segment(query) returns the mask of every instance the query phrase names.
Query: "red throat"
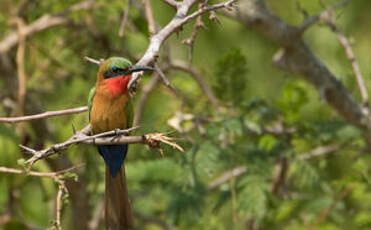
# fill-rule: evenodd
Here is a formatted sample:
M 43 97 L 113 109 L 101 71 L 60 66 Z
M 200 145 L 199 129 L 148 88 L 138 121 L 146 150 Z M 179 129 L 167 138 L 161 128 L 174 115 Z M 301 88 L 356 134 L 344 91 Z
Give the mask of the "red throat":
M 131 75 L 126 75 L 128 76 L 122 76 L 109 79 L 105 79 L 104 82 L 107 87 L 109 91 L 113 96 L 117 96 L 121 94 L 126 94 L 127 92 L 127 86 L 131 78 Z

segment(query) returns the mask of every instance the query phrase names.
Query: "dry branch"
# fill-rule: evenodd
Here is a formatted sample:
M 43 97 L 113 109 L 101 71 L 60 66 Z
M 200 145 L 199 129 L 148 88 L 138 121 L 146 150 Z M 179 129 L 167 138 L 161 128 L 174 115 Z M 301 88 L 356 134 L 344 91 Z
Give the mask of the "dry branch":
M 316 156 L 318 156 L 330 153 L 335 152 L 339 150 L 340 150 L 340 146 L 335 144 L 329 144 L 331 145 L 321 146 L 316 148 L 308 152 L 304 153 L 300 155 L 299 155 L 298 159 L 302 160 L 306 160 Z
M 247 172 L 248 167 L 246 166 L 240 166 L 242 167 L 238 167 L 224 173 L 219 177 L 213 181 L 208 185 L 209 190 L 213 190 L 217 188 L 221 185 L 227 182 L 233 177 L 238 177 L 242 175 Z
M 122 20 L 118 34 L 121 37 L 123 37 L 125 32 L 126 25 L 128 21 L 129 11 L 131 7 L 131 0 L 127 0 L 127 4 L 123 14 L 123 16 Z
M 364 80 L 361 72 L 350 43 L 346 37 L 340 30 L 336 25 L 332 17 L 331 11 L 330 11 L 322 17 L 322 18 L 336 35 L 340 43 L 344 49 L 347 57 L 351 65 L 353 73 L 355 77 L 359 87 L 361 96 L 362 97 L 363 105 L 367 107 L 369 102 L 368 101 L 368 95 Z
M 145 16 L 148 23 L 148 30 L 151 36 L 155 34 L 157 30 L 156 29 L 156 24 L 153 16 L 152 9 L 151 5 L 149 0 L 143 0 L 145 12 Z
M 56 116 L 66 115 L 71 114 L 75 114 L 84 112 L 88 110 L 87 106 L 81 106 L 83 107 L 79 107 L 71 109 L 62 110 L 52 111 L 48 111 L 43 113 L 32 115 L 17 117 L 6 117 L 0 118 L 0 123 L 15 123 L 25 121 L 29 121 L 33 120 L 46 118 Z
M 199 85 L 202 91 L 203 91 L 210 101 L 214 108 L 218 109 L 218 101 L 216 97 L 214 95 L 211 89 L 207 83 L 204 79 L 198 72 L 198 71 L 189 65 L 188 66 L 185 62 L 178 60 L 172 60 L 170 64 L 170 68 L 172 68 L 189 73 L 196 81 Z
M 222 8 L 227 7 L 233 4 L 237 0 L 230 0 L 223 3 L 217 4 L 210 6 L 206 6 L 196 11 L 191 14 L 187 15 L 190 9 L 197 1 L 195 0 L 186 0 L 176 4 L 177 11 L 173 19 L 169 23 L 150 39 L 150 44 L 142 58 L 138 61 L 137 65 L 148 65 L 156 60 L 159 55 L 160 48 L 164 41 L 172 34 L 177 31 L 185 24 L 191 20 L 206 12 Z M 131 92 L 135 91 L 134 87 L 136 83 L 142 74 L 138 73 L 139 74 L 134 74 L 129 83 L 128 88 Z
M 157 86 L 160 79 L 160 77 L 158 73 L 154 73 L 151 79 L 147 84 L 142 87 L 141 94 L 134 113 L 133 126 L 138 126 L 141 119 L 142 114 L 144 110 L 144 106 L 147 100 L 149 95 L 155 88 Z
M 148 134 L 141 136 L 124 136 L 139 128 L 135 127 L 124 130 L 119 129 L 105 132 L 90 136 L 91 131 L 90 124 L 80 131 L 79 131 L 66 141 L 61 143 L 55 144 L 45 149 L 41 150 L 36 150 L 20 145 L 25 151 L 33 155 L 33 156 L 26 161 L 26 164 L 30 164 L 31 167 L 35 162 L 39 160 L 55 154 L 60 153 L 64 150 L 68 149 L 71 145 L 80 143 L 98 145 L 108 145 L 127 144 L 131 144 L 138 143 L 145 144 L 153 148 L 159 148 L 160 142 L 170 145 L 178 150 L 183 151 L 183 150 L 180 146 L 173 142 L 174 138 L 169 137 L 164 134 L 160 133 Z
M 282 47 L 278 53 L 274 56 L 273 61 L 275 65 L 283 70 L 299 74 L 307 81 L 314 85 L 321 95 L 328 103 L 332 107 L 347 120 L 352 124 L 371 131 L 371 120 L 370 111 L 357 103 L 344 86 L 326 66 L 323 62 L 316 57 L 311 50 L 298 34 L 299 27 L 290 26 L 268 10 L 264 1 L 251 0 L 247 0 L 240 4 L 240 7 L 232 12 L 225 11 L 224 14 L 237 20 L 249 28 L 252 28 L 277 44 Z
M 69 19 L 65 17 L 68 14 L 75 11 L 83 10 L 87 10 L 91 9 L 94 5 L 94 1 L 87 0 L 76 4 L 65 10 L 53 15 L 47 14 L 44 15 L 25 27 L 22 31 L 22 35 L 25 37 L 28 37 L 36 33 L 49 28 L 56 26 L 65 24 L 69 22 Z M 9 34 L 4 38 L 0 42 L 0 54 L 8 51 L 17 44 L 20 40 L 20 35 L 16 31 Z
M 59 176 L 60 176 L 75 169 L 84 166 L 82 165 L 78 165 L 69 168 L 54 172 L 40 172 L 23 170 L 11 168 L 4 167 L 0 167 L 0 172 L 4 173 L 17 174 L 22 174 L 30 176 L 41 177 L 47 177 L 55 179 Z

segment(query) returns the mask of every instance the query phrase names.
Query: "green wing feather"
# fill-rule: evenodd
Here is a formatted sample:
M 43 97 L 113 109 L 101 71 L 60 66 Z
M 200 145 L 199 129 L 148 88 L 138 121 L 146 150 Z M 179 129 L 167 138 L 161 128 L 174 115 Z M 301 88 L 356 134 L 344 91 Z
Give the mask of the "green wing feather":
M 95 95 L 96 88 L 94 86 L 90 91 L 88 99 L 88 106 L 89 118 L 89 122 L 90 120 L 90 115 L 92 107 L 94 95 Z

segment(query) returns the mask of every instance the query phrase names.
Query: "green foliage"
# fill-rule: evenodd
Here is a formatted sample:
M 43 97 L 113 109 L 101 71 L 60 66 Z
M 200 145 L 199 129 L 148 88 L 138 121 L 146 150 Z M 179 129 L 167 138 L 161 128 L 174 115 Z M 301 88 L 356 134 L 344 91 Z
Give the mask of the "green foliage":
M 237 198 L 238 208 L 241 215 L 246 215 L 250 217 L 256 219 L 254 220 L 259 221 L 265 216 L 267 209 L 267 197 L 266 193 L 268 192 L 268 186 L 263 177 L 256 175 L 248 175 L 239 181 L 238 187 L 242 190 L 238 194 L 238 200 Z
M 168 70 L 166 74 L 172 83 L 186 98 L 186 102 L 179 100 L 165 87 L 159 86 L 150 94 L 145 106 L 138 134 L 173 131 L 167 122 L 177 112 L 190 113 L 196 118 L 179 124 L 188 134 L 176 134 L 179 143 L 185 148 L 185 154 L 164 145 L 165 158 L 141 145 L 131 145 L 125 164 L 128 189 L 134 211 L 145 216 L 148 221 L 136 220 L 135 229 L 160 229 L 164 224 L 173 225 L 178 229 L 239 230 L 254 224 L 259 229 L 282 230 L 304 230 L 317 223 L 324 210 L 330 209 L 328 215 L 318 223 L 317 230 L 353 229 L 366 230 L 371 229 L 371 170 L 370 166 L 371 158 L 365 148 L 365 131 L 350 124 L 328 106 L 319 93 L 311 85 L 290 73 L 284 73 L 272 65 L 272 57 L 279 47 L 242 25 L 220 16 L 221 26 L 209 20 L 209 14 L 202 18 L 208 29 L 199 31 L 194 46 L 192 65 L 210 86 L 222 108 L 214 109 L 197 82 L 187 72 Z M 86 105 L 89 90 L 95 85 L 97 66 L 83 61 L 82 57 L 86 55 L 97 59 L 112 56 L 125 56 L 134 63 L 145 51 L 149 42 L 148 27 L 141 1 L 132 1 L 124 37 L 119 37 L 118 32 L 128 0 L 95 0 L 96 7 L 89 11 L 76 11 L 67 16 L 70 23 L 38 32 L 27 38 L 25 64 L 27 79 L 27 97 L 25 115 Z M 70 148 L 60 155 L 33 165 L 32 171 L 55 171 L 85 162 L 85 167 L 65 174 L 61 177 L 70 187 L 70 194 L 63 195 L 62 223 L 63 229 L 73 229 L 82 214 L 93 215 L 104 194 L 105 166 L 95 147 L 81 145 Z M 58 189 L 53 179 L 0 173 L 0 222 L 10 209 L 12 217 L 0 230 L 17 229 L 45 229 L 55 224 L 55 199 Z M 25 123 L 22 136 L 14 124 L 0 124 L 0 166 L 25 169 L 25 161 L 29 156 L 20 151 L 19 144 L 39 149 L 67 139 L 72 135 L 72 123 L 78 130 L 88 123 L 88 113 L 56 117 Z M 349 37 L 369 91 L 371 66 L 369 62 L 370 46 L 371 1 L 362 0 L 349 3 L 347 8 L 334 12 L 338 26 Z M 357 84 L 343 50 L 336 37 L 327 27 L 314 26 L 302 36 L 318 58 L 336 74 L 358 101 L 361 101 Z M 75 0 L 25 1 L 2 0 L 0 4 L 0 40 L 17 29 L 8 23 L 20 9 L 19 15 L 28 25 L 45 14 L 55 14 L 80 1 Z M 0 116 L 14 116 L 17 99 L 16 46 L 0 58 Z M 162 47 L 158 60 L 159 66 L 164 67 L 165 51 L 170 50 L 170 60 L 186 60 L 189 54 L 188 46 L 180 44 L 192 34 L 193 25 L 184 25 L 183 29 L 170 36 L 166 48 Z M 296 1 L 266 0 L 270 10 L 295 26 L 304 18 L 297 8 Z M 153 14 L 159 26 L 164 26 L 173 15 L 175 11 L 163 3 L 152 0 Z M 339 151 L 320 154 L 304 160 L 300 158 L 314 149 L 329 145 L 339 145 Z M 324 10 L 317 1 L 300 0 L 300 4 L 312 16 Z M 280 168 L 283 176 L 276 193 L 271 192 Z M 351 190 L 340 199 L 339 195 L 345 186 L 352 186 Z M 140 86 L 133 101 L 135 106 L 142 93 Z M 146 85 L 151 79 L 145 75 L 141 84 Z M 82 210 L 80 206 L 85 200 L 89 207 Z M 326 5 L 335 1 L 324 1 Z
M 244 95 L 244 91 L 247 84 L 247 80 L 246 76 L 248 71 L 246 58 L 243 54 L 240 49 L 234 48 L 226 54 L 219 59 L 215 66 L 214 82 L 213 87 L 218 98 L 225 102 L 231 103 L 235 106 L 238 106 L 243 101 Z

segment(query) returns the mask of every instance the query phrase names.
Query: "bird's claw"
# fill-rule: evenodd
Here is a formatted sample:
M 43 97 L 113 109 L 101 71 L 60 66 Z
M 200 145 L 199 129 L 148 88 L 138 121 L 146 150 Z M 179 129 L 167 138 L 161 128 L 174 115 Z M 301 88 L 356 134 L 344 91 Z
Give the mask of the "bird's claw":
M 116 128 L 115 130 L 114 128 L 114 133 L 115 131 L 113 138 L 112 136 L 111 142 L 115 141 L 117 138 L 121 136 L 120 129 Z

